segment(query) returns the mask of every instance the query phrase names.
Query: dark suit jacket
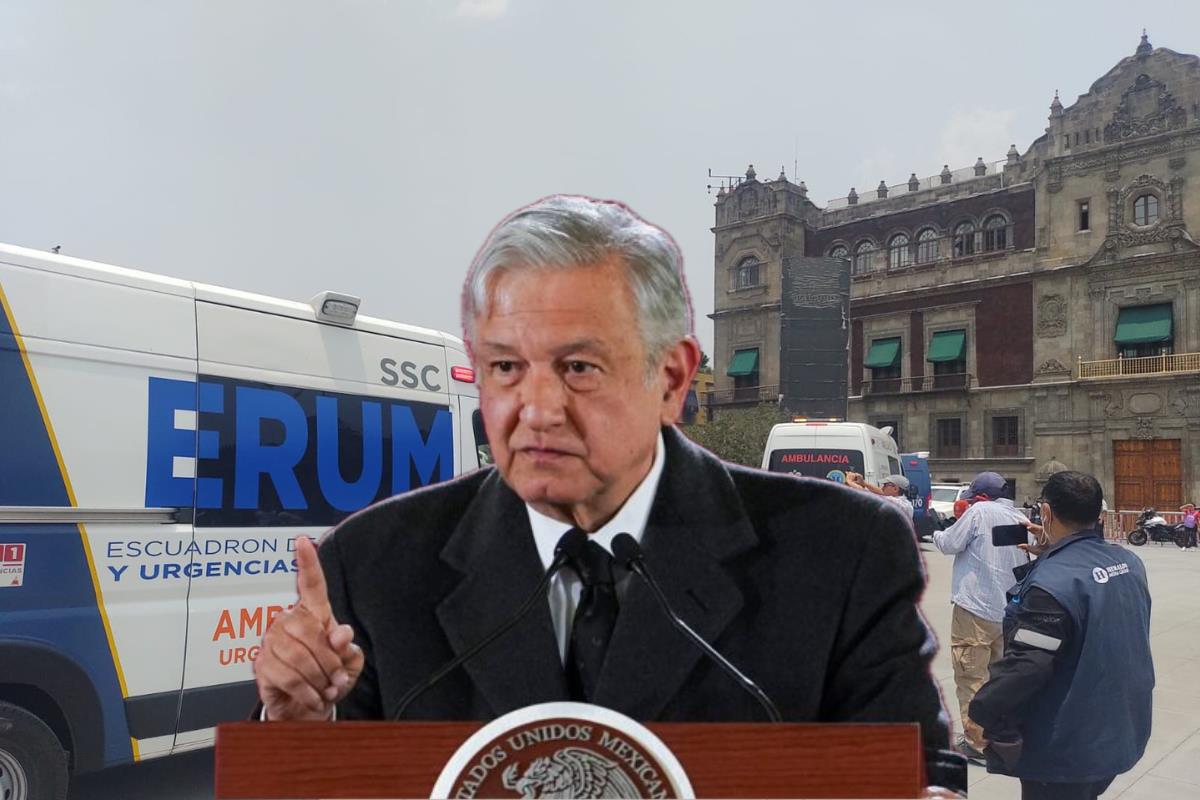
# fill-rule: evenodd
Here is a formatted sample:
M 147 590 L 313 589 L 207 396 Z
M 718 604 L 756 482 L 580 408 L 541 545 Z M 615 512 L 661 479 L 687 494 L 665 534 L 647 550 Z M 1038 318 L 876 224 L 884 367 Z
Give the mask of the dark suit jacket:
M 680 616 L 766 691 L 789 721 L 920 722 L 931 783 L 962 789 L 966 784 L 965 760 L 948 749 L 948 719 L 929 668 L 937 644 L 916 607 L 926 581 L 911 525 L 893 506 L 835 483 L 767 473 L 724 463 L 665 427 L 666 463 L 642 541 L 647 561 Z M 367 661 L 358 684 L 338 707 L 338 719 L 379 719 L 390 715 L 404 692 L 510 618 L 543 574 L 524 504 L 490 467 L 435 486 L 389 499 L 349 517 L 322 540 L 319 550 L 337 620 L 352 625 Z M 594 701 L 642 721 L 762 721 L 765 715 L 755 701 L 672 627 L 636 576 L 627 586 Z M 539 605 L 517 627 L 418 699 L 404 716 L 410 719 L 489 719 L 528 704 L 569 699 L 547 602 Z

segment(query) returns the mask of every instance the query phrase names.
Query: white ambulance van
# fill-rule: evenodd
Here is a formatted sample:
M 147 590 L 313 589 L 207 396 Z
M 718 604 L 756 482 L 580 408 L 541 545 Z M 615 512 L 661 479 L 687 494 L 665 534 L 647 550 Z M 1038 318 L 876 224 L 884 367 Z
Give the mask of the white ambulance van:
M 902 474 L 897 446 L 888 429 L 879 429 L 863 423 L 826 421 L 799 421 L 775 425 L 769 434 L 761 467 L 768 470 L 822 478 L 844 483 L 847 472 L 861 473 L 868 482 L 878 486 L 887 475 Z
M 485 452 L 473 373 L 461 341 L 448 334 L 357 315 L 358 299 L 326 292 L 307 304 L 248 294 L 0 244 L 0 798 L 18 800 L 63 797 L 67 771 L 86 771 L 210 745 L 215 723 L 246 718 L 256 701 L 251 666 L 264 629 L 295 597 L 294 537 L 317 536 L 349 514 L 375 501 L 476 468 Z

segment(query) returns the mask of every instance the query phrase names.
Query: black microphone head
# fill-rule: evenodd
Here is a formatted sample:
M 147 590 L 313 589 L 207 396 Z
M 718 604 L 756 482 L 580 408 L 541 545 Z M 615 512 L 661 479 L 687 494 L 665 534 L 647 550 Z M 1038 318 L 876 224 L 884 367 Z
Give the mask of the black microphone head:
M 637 541 L 631 534 L 623 532 L 614 537 L 611 544 L 613 556 L 618 565 L 630 569 L 632 564 L 641 560 L 643 556 L 641 548 Z
M 555 556 L 570 559 L 575 559 L 581 556 L 588 540 L 588 534 L 577 527 L 573 527 L 565 533 L 560 538 L 555 548 Z

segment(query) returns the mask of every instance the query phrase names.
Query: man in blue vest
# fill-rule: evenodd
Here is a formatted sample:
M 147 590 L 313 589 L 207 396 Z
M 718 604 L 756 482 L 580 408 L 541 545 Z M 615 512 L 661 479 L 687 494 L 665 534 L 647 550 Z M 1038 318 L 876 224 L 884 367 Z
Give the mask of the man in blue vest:
M 1118 545 L 1105 542 L 1095 529 L 1102 502 L 1102 489 L 1092 476 L 1065 470 L 1049 477 L 1040 503 L 1042 526 L 1027 524 L 1045 544 L 1029 548 L 1040 557 L 1017 575 L 1004 616 L 1004 657 L 991 665 L 990 678 L 971 701 L 969 716 L 984 729 L 988 770 L 1021 778 L 1023 800 L 1097 798 L 1117 775 L 1131 769 L 1142 756 L 1150 733 L 1154 677 L 1149 635 L 1151 603 L 1144 566 L 1133 553 Z

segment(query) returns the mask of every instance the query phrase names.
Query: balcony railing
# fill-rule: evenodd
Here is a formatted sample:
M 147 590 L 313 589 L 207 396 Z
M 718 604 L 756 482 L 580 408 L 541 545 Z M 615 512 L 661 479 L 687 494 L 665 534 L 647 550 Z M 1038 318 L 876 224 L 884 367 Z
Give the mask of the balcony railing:
M 1121 358 L 1093 361 L 1079 360 L 1077 374 L 1079 379 L 1159 375 L 1190 372 L 1200 372 L 1200 352 L 1130 358 Z
M 933 445 L 929 448 L 931 460 L 975 460 L 1032 459 L 1032 454 L 1024 443 L 1016 445 L 1000 445 L 986 442 L 982 444 L 977 443 L 953 445 Z
M 872 396 L 916 393 L 921 392 L 963 390 L 969 389 L 975 377 L 966 373 L 955 373 L 957 374 L 931 375 L 916 377 L 869 380 L 862 382 L 862 396 Z
M 977 173 L 974 165 L 953 170 L 948 181 L 944 180 L 940 174 L 919 179 L 915 189 L 906 182 L 888 186 L 887 196 L 893 198 L 915 191 L 935 189 L 957 184 L 996 174 L 1003 176 L 1006 160 L 999 160 L 986 165 L 983 176 Z M 827 211 L 851 206 L 847 196 L 830 199 L 825 207 Z M 877 190 L 868 190 L 857 200 L 857 205 L 866 204 L 880 199 Z
M 715 406 L 746 404 L 754 404 L 766 402 L 777 402 L 779 395 L 779 384 L 735 388 L 711 391 L 705 395 L 705 404 L 710 407 Z

